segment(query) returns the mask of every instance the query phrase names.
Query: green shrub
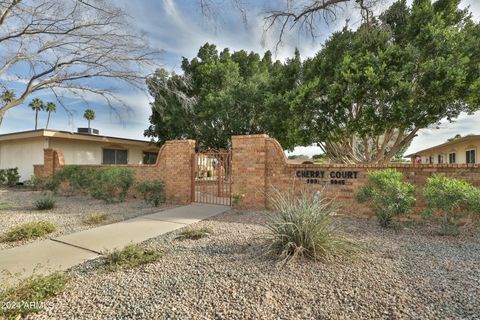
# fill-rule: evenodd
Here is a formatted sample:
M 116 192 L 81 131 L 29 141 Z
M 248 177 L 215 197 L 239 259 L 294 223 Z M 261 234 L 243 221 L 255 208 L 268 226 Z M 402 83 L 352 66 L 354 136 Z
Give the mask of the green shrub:
M 62 273 L 58 272 L 55 272 L 47 276 L 33 275 L 25 279 L 21 280 L 17 286 L 7 289 L 0 293 L 0 301 L 3 305 L 10 304 L 8 308 L 4 307 L 0 308 L 0 318 L 19 319 L 18 315 L 25 316 L 30 313 L 41 311 L 44 307 L 43 302 L 48 299 L 62 292 L 65 286 L 68 281 L 68 277 Z
M 18 172 L 18 167 L 14 167 L 16 168 L 0 169 L 0 184 L 4 185 L 5 184 L 9 186 L 14 186 L 19 182 L 20 176 Z
M 9 186 L 13 186 L 17 184 L 19 182 L 20 176 L 18 172 L 18 167 L 14 167 L 16 168 L 12 168 L 6 169 L 6 184 Z
M 91 186 L 90 191 L 91 194 L 94 198 L 103 200 L 107 202 L 112 202 L 116 199 L 120 201 L 124 201 L 129 188 L 134 182 L 133 172 L 126 168 L 110 167 L 112 168 L 106 168 L 99 170 L 95 179 Z
M 386 227 L 390 226 L 392 221 L 393 217 L 408 213 L 414 205 L 416 200 L 414 194 L 414 186 L 406 181 L 403 181 L 404 177 L 402 173 L 393 169 L 386 169 L 370 172 L 367 177 L 367 184 L 360 189 L 356 197 L 358 202 L 362 203 L 366 201 L 372 206 L 375 214 L 381 226 Z
M 439 175 L 435 175 L 427 179 L 426 185 L 423 189 L 423 195 L 425 198 L 427 208 L 423 215 L 424 218 L 430 218 L 434 212 L 438 212 L 442 214 L 441 227 L 442 234 L 453 234 L 458 233 L 457 223 L 459 219 L 468 216 L 474 219 L 480 214 L 480 189 L 473 186 L 464 180 L 449 178 Z
M 6 184 L 7 179 L 6 176 L 6 169 L 0 169 L 0 184 L 2 185 Z
M 239 206 L 245 197 L 246 195 L 242 193 L 233 193 L 232 196 L 232 202 L 233 206 Z
M 49 222 L 45 221 L 35 221 L 31 222 L 25 223 L 11 229 L 4 237 L 4 241 L 10 242 L 15 241 L 26 239 L 34 239 L 50 233 L 56 230 L 54 225 Z
M 155 261 L 159 259 L 160 253 L 156 251 L 152 250 L 145 249 L 137 245 L 130 244 L 126 246 L 120 250 L 115 250 L 112 252 L 106 254 L 105 263 L 105 269 L 111 271 L 128 268 L 132 268 L 141 265 L 150 263 Z
M 92 213 L 84 218 L 83 221 L 85 224 L 90 225 L 96 225 L 101 224 L 105 222 L 109 219 L 109 216 L 107 214 L 103 213 Z
M 146 202 L 155 206 L 156 207 L 160 205 L 160 203 L 164 203 L 166 200 L 165 189 L 163 181 L 159 180 L 152 181 L 145 181 L 141 182 L 136 185 L 136 189 L 143 197 Z
M 267 253 L 276 255 L 283 259 L 284 264 L 292 259 L 305 257 L 317 260 L 326 260 L 334 256 L 349 254 L 357 248 L 352 241 L 341 236 L 338 229 L 334 225 L 332 216 L 335 212 L 336 208 L 333 201 L 322 197 L 320 193 L 314 194 L 303 192 L 297 197 L 292 193 L 283 193 L 275 190 L 269 198 L 273 211 L 266 226 L 269 231 L 266 238 L 267 242 Z
M 55 176 L 60 182 L 67 182 L 69 187 L 72 192 L 88 193 L 90 187 L 96 178 L 97 170 L 96 168 L 88 167 L 83 168 L 79 166 L 75 165 L 66 166 L 57 172 L 56 171 Z
M 57 193 L 59 189 L 62 182 L 59 176 L 55 175 L 45 178 L 44 183 L 44 189 Z
M 192 240 L 196 240 L 210 236 L 212 234 L 212 230 L 208 228 L 204 227 L 197 229 L 191 229 L 191 228 L 184 230 L 180 232 L 176 239 L 183 240 L 188 239 Z
M 48 193 L 43 193 L 34 203 L 34 205 L 37 210 L 49 210 L 54 208 L 55 206 L 56 201 L 53 195 Z

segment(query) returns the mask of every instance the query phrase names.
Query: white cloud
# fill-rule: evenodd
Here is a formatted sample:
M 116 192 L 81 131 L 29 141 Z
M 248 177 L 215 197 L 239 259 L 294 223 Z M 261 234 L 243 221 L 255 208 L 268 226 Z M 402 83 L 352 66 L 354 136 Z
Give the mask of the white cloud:
M 196 1 L 154 0 L 133 1 L 127 0 L 118 0 L 118 4 L 123 7 L 131 15 L 134 26 L 145 31 L 153 45 L 165 50 L 164 63 L 168 69 L 179 70 L 181 55 L 190 59 L 195 56 L 200 46 L 206 42 L 215 43 L 220 50 L 226 47 L 236 50 L 252 50 L 260 53 L 268 49 L 274 50 L 278 34 L 271 32 L 263 33 L 264 24 L 263 15 L 265 8 L 254 0 L 247 0 L 254 5 L 253 11 L 249 13 L 247 25 L 243 23 L 238 11 L 231 6 L 218 14 L 224 17 L 215 25 L 203 17 Z M 142 138 L 143 132 L 149 125 L 150 105 L 151 97 L 139 92 L 123 89 L 118 95 L 130 106 L 133 113 L 128 113 L 122 110 L 120 119 L 110 112 L 99 97 L 91 94 L 84 94 L 85 99 L 96 109 L 98 117 L 93 124 L 104 134 L 135 138 Z M 345 18 L 350 18 L 349 26 L 358 26 L 359 17 L 354 15 L 351 7 L 345 7 L 343 11 L 331 25 L 320 24 L 317 32 L 319 38 L 313 39 L 300 32 L 289 32 L 276 57 L 281 60 L 291 56 L 295 47 L 299 47 L 302 57 L 313 56 L 321 47 L 322 42 L 334 31 L 341 28 L 345 23 Z M 480 120 L 480 113 L 473 116 L 462 115 L 456 123 L 442 125 L 440 130 L 430 129 L 423 129 L 408 150 L 413 151 L 437 144 L 456 134 L 480 133 L 477 128 Z M 8 112 L 0 129 L 0 133 L 33 129 L 33 112 L 25 105 Z M 77 111 L 70 120 L 60 108 L 56 115 L 52 115 L 51 127 L 71 131 L 75 130 L 76 126 L 84 124 L 83 116 L 84 102 L 70 96 L 69 108 Z M 476 19 L 480 18 L 480 0 L 463 0 L 462 6 L 470 5 Z M 308 147 L 300 147 L 296 152 L 310 155 L 320 153 L 319 149 Z M 47 100 L 52 99 L 48 92 L 43 92 L 38 95 Z M 41 113 L 40 124 L 46 121 L 46 113 Z M 394 1 L 383 1 L 383 7 L 387 7 Z M 229 3 L 230 0 L 223 0 L 218 3 Z M 15 80 L 1 77 L 0 80 Z M 270 4 L 285 3 L 279 1 Z

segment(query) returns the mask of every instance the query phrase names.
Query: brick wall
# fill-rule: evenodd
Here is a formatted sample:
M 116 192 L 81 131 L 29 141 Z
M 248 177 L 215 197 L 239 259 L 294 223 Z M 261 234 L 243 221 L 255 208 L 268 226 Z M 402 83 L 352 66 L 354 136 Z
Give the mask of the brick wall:
M 242 201 L 242 205 L 248 208 L 262 208 L 266 206 L 265 194 L 267 182 L 267 147 L 266 142 L 268 139 L 268 135 L 248 135 L 244 136 L 232 136 L 232 195 L 237 194 L 244 194 L 245 198 Z
M 242 207 L 250 209 L 268 207 L 268 194 L 275 188 L 281 191 L 292 190 L 322 190 L 325 196 L 335 198 L 348 213 L 370 214 L 371 210 L 355 201 L 355 195 L 360 187 L 366 184 L 366 174 L 370 171 L 387 168 L 394 168 L 403 172 L 407 180 L 419 187 L 433 174 L 441 174 L 449 177 L 460 178 L 480 187 L 480 164 L 432 164 L 390 164 L 385 166 L 373 165 L 313 164 L 293 164 L 288 162 L 281 146 L 276 140 L 265 135 L 232 136 L 232 195 L 238 194 L 244 196 L 241 202 Z M 116 165 L 122 167 L 126 167 L 133 171 L 136 181 L 144 181 L 160 179 L 165 182 L 166 192 L 171 202 L 183 204 L 192 202 L 192 180 L 193 156 L 195 152 L 195 140 L 176 140 L 166 142 L 160 150 L 156 165 Z M 48 176 L 65 165 L 61 151 L 53 149 L 44 149 L 44 165 L 34 165 L 34 174 L 41 176 Z M 422 209 L 422 201 L 419 193 L 421 188 L 417 187 L 418 201 L 414 212 L 419 213 Z M 94 167 L 106 167 L 112 165 L 94 165 Z
M 449 177 L 460 178 L 480 187 L 480 164 L 454 164 L 418 165 L 404 164 L 372 165 L 318 164 L 292 164 L 288 162 L 281 146 L 276 140 L 265 135 L 254 135 L 252 136 L 232 136 L 232 163 L 233 179 L 232 192 L 246 195 L 241 203 L 243 208 L 259 208 L 269 206 L 266 195 L 275 188 L 281 191 L 292 190 L 322 190 L 326 197 L 335 197 L 342 206 L 344 211 L 351 213 L 368 214 L 372 211 L 364 205 L 358 204 L 355 199 L 355 195 L 360 187 L 366 184 L 366 174 L 370 171 L 388 168 L 394 168 L 403 172 L 407 180 L 419 187 L 424 185 L 427 178 L 434 174 L 441 174 Z M 418 198 L 417 206 L 414 211 L 418 214 L 422 209 L 422 202 L 419 192 L 421 188 L 417 188 Z M 333 183 L 346 183 L 344 184 L 331 184 Z
M 38 176 L 43 177 L 51 176 L 56 170 L 64 165 L 64 157 L 62 151 L 55 149 L 49 148 L 44 150 L 44 165 L 34 165 L 34 175 Z
M 195 152 L 195 140 L 175 140 L 166 142 L 159 151 L 156 164 L 150 165 L 81 165 L 84 167 L 95 167 L 99 168 L 115 166 L 128 168 L 133 172 L 136 181 L 148 181 L 162 179 L 165 184 L 165 190 L 170 202 L 181 204 L 186 204 L 191 202 L 191 178 L 192 156 Z M 61 150 L 44 149 L 44 165 L 34 165 L 34 174 L 40 176 L 46 177 L 51 175 L 57 170 L 61 169 L 65 164 Z

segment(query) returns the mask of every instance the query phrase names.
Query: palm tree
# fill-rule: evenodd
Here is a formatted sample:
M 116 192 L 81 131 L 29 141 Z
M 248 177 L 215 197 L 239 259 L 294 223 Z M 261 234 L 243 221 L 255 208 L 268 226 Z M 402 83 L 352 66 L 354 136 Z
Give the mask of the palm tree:
M 37 130 L 38 118 L 38 113 L 40 110 L 44 110 L 44 104 L 42 100 L 37 98 L 36 98 L 32 100 L 32 101 L 29 105 L 35 112 L 35 130 Z
M 49 112 L 48 113 L 48 116 L 46 125 L 45 129 L 48 129 L 49 122 L 52 111 L 54 114 L 56 111 L 56 105 L 52 102 L 48 102 L 45 107 L 45 111 Z
M 8 103 L 14 100 L 15 99 L 15 95 L 13 91 L 5 90 L 0 97 L 3 102 Z
M 86 109 L 83 117 L 88 120 L 88 130 L 90 134 L 90 122 L 95 119 L 95 112 L 91 109 Z

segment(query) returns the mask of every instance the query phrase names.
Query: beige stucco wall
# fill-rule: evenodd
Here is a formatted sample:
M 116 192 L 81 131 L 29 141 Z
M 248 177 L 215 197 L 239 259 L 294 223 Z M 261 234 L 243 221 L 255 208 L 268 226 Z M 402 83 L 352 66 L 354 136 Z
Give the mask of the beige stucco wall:
M 141 164 L 143 160 L 143 151 L 155 150 L 155 147 L 145 144 L 145 147 L 142 147 L 125 144 L 116 144 L 74 140 L 66 139 L 50 138 L 50 147 L 56 149 L 61 149 L 64 155 L 64 160 L 66 165 L 73 164 L 102 164 L 103 152 L 103 148 L 120 149 L 124 149 L 128 150 L 128 164 Z
M 456 143 L 451 144 L 447 146 L 435 148 L 431 150 L 417 153 L 422 156 L 422 163 L 428 163 L 429 156 L 433 156 L 434 164 L 438 163 L 438 155 L 440 154 L 444 155 L 444 163 L 448 163 L 449 153 L 456 152 L 456 163 L 461 164 L 466 163 L 466 151 L 473 149 L 477 151 L 475 151 L 476 157 L 476 162 L 479 163 L 480 161 L 478 152 L 480 151 L 480 139 L 474 139 L 467 141 L 463 141 Z
M 20 176 L 20 181 L 29 180 L 33 174 L 33 164 L 43 164 L 43 149 L 48 147 L 48 138 L 38 137 L 39 138 L 34 138 L 0 142 L 0 169 L 2 169 L 18 167 Z

